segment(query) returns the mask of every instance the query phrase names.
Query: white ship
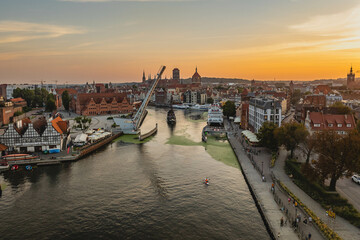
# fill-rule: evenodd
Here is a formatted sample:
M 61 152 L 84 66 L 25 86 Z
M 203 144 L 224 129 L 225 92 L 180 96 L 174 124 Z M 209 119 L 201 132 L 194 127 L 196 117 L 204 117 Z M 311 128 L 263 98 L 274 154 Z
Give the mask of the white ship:
M 212 105 L 208 111 L 208 118 L 207 122 L 209 126 L 212 125 L 223 125 L 223 112 L 221 108 L 220 107 L 216 105 Z

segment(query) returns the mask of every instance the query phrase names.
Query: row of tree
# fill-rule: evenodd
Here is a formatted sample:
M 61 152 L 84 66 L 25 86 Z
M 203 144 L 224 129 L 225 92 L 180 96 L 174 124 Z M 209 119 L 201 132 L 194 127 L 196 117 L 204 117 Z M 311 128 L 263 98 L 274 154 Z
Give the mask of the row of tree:
M 27 106 L 28 108 L 39 107 L 43 107 L 45 106 L 46 111 L 52 111 L 56 110 L 55 97 L 54 95 L 50 93 L 44 88 L 35 88 L 35 90 L 25 89 L 16 88 L 13 92 L 13 96 L 14 98 L 18 98 L 18 97 L 22 98 L 27 102 Z
M 274 151 L 278 150 L 279 146 L 284 146 L 290 153 L 290 158 L 294 158 L 294 152 L 296 148 L 300 148 L 305 155 L 306 159 L 304 168 L 307 172 L 305 174 L 323 184 L 326 179 L 330 179 L 329 190 L 335 191 L 337 180 L 344 176 L 350 176 L 355 172 L 360 172 L 360 134 L 357 129 L 347 134 L 341 135 L 332 130 L 322 131 L 316 133 L 310 134 L 307 130 L 304 125 L 295 122 L 291 123 L 286 123 L 279 127 L 275 124 L 271 122 L 265 122 L 257 135 L 260 141 L 260 144 Z M 313 153 L 316 153 L 317 158 L 310 162 L 310 159 Z

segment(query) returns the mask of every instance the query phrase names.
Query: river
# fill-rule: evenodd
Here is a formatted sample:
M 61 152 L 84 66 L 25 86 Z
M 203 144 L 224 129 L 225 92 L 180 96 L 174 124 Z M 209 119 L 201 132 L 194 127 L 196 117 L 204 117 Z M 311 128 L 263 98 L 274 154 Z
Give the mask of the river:
M 145 133 L 158 123 L 159 129 L 157 135 L 145 144 L 126 143 L 121 139 L 101 149 L 92 155 L 73 163 L 36 168 L 32 171 L 7 172 L 0 175 L 0 183 L 4 189 L 0 201 L 0 239 L 270 239 L 233 154 L 229 149 L 228 143 L 215 141 L 206 145 L 201 143 L 201 131 L 206 122 L 198 117 L 204 118 L 204 115 L 176 110 L 177 124 L 173 129 L 166 124 L 166 110 L 150 108 L 142 128 Z M 210 185 L 206 186 L 202 183 L 205 177 L 210 178 Z

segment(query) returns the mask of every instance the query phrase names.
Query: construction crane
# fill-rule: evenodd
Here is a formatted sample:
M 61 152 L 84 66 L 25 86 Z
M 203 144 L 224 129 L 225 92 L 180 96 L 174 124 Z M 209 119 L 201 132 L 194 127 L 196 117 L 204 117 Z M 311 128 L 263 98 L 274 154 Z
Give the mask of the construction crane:
M 161 66 L 157 74 L 157 76 L 153 83 L 140 107 L 132 119 L 120 118 L 113 118 L 114 121 L 116 125 L 120 126 L 121 130 L 126 134 L 137 134 L 139 130 L 139 128 L 145 116 L 146 112 L 146 108 L 155 89 L 162 75 L 166 68 L 166 66 Z

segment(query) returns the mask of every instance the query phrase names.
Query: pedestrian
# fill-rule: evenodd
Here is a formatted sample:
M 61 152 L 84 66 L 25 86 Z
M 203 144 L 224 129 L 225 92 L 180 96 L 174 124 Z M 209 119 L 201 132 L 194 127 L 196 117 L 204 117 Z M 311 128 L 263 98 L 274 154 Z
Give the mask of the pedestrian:
M 281 217 L 280 224 L 281 227 L 283 227 L 284 221 L 283 217 Z
M 308 222 L 309 220 L 309 224 L 313 223 L 312 222 L 312 218 L 310 216 Z
M 291 200 L 290 196 L 288 199 L 288 206 L 290 204 Z
M 308 236 L 308 240 L 311 240 L 311 233 L 309 233 Z
M 278 232 L 278 236 L 277 234 L 278 239 L 280 239 L 280 232 Z

